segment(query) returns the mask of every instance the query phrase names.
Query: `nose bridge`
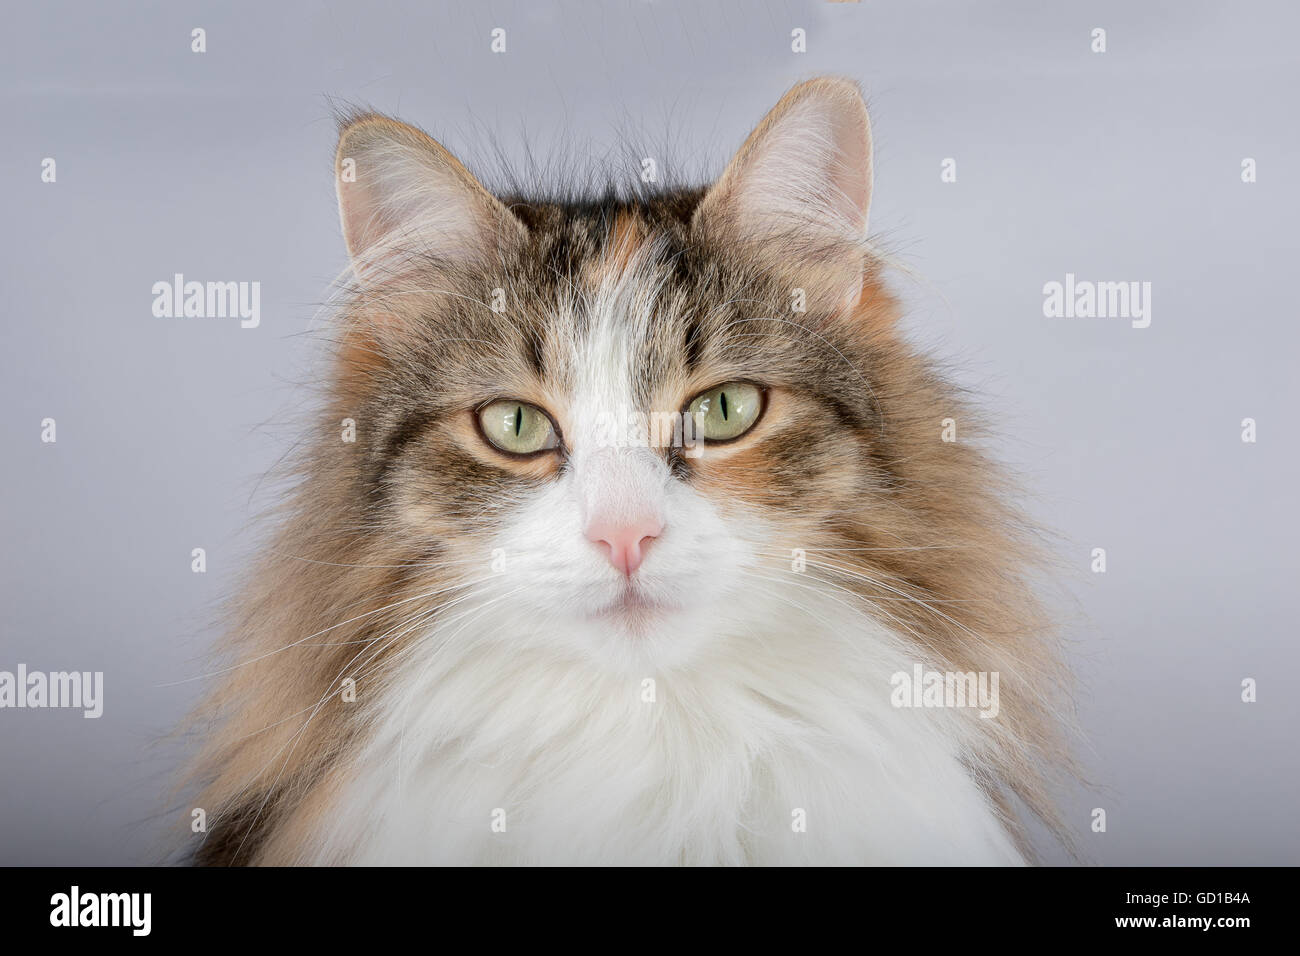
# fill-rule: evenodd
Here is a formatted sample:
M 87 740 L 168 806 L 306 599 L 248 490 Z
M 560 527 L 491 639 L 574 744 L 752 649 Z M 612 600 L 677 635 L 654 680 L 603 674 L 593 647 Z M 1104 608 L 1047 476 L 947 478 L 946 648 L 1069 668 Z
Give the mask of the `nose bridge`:
M 648 447 L 600 447 L 590 449 L 575 458 L 574 469 L 583 523 L 587 528 L 597 523 L 609 527 L 642 524 L 649 522 L 663 524 L 665 489 L 669 474 L 666 463 Z
M 646 447 L 604 447 L 594 449 L 575 464 L 582 515 L 584 536 L 602 551 L 616 570 L 631 578 L 641 565 L 647 549 L 664 529 L 664 501 L 668 470 L 664 462 Z

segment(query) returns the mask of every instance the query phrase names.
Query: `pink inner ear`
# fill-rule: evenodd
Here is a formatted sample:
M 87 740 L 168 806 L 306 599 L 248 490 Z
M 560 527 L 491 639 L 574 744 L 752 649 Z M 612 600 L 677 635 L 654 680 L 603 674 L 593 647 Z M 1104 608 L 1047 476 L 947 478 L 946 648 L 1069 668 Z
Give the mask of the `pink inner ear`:
M 338 177 L 339 210 L 345 238 L 356 274 L 365 281 L 383 281 L 386 269 L 403 260 L 406 252 L 415 250 L 447 261 L 465 261 L 494 255 L 497 242 L 514 240 L 524 232 L 522 225 L 441 145 L 415 129 L 385 118 L 368 118 L 343 130 L 336 162 L 344 158 L 353 160 L 354 182 Z
M 839 137 L 832 174 L 838 188 L 847 201 L 846 213 L 850 221 L 859 232 L 865 233 L 867 225 L 872 183 L 872 161 L 869 132 L 865 124 L 865 113 L 860 117 L 849 117 L 845 123 L 837 126 Z
M 375 168 L 376 182 L 340 184 L 340 207 L 346 241 L 354 262 L 363 271 L 382 276 L 384 261 L 399 258 L 401 251 L 420 248 L 451 261 L 475 256 L 483 245 L 486 213 L 472 202 L 472 197 L 457 194 L 463 187 L 430 175 L 426 164 L 413 162 Z
M 871 190 L 871 152 L 869 128 L 862 102 L 814 93 L 786 108 L 755 145 L 740 176 L 734 201 L 739 208 L 740 220 L 783 232 L 796 222 L 855 240 L 865 233 Z

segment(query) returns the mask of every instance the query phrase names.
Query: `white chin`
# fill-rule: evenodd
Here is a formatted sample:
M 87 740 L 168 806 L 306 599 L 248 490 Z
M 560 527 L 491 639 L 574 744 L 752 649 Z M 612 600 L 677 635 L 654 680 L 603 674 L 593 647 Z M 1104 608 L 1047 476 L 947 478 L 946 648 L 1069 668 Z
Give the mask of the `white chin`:
M 644 674 L 687 664 L 713 640 L 709 625 L 712 616 L 696 608 L 644 605 L 628 607 L 618 607 L 582 617 L 575 622 L 575 631 L 589 651 L 592 662 L 602 669 L 623 673 L 634 672 Z

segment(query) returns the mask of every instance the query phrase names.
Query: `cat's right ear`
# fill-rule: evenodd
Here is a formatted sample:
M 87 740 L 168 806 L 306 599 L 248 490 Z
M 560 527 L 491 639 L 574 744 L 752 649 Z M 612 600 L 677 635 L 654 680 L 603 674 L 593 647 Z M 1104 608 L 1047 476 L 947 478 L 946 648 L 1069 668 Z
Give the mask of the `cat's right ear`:
M 342 230 L 356 277 L 369 285 L 404 273 L 413 259 L 461 264 L 492 261 L 501 245 L 522 239 L 526 228 L 501 202 L 488 192 L 450 152 L 418 129 L 377 114 L 363 114 L 343 122 L 335 158 L 336 183 Z

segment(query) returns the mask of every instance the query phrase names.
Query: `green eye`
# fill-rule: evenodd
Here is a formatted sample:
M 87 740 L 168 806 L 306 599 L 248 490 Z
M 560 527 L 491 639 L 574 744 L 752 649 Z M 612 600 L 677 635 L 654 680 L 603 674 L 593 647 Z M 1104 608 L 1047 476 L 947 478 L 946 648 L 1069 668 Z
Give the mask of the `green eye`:
M 688 407 L 688 413 L 696 423 L 698 437 L 711 441 L 726 441 L 736 438 L 748 431 L 757 421 L 763 406 L 763 393 L 757 386 L 743 382 L 730 382 L 706 391 L 691 401 Z
M 479 424 L 483 434 L 490 443 L 497 448 L 510 454 L 527 455 L 557 447 L 558 441 L 552 422 L 545 412 L 533 405 L 513 400 L 498 400 L 481 407 L 478 412 Z

